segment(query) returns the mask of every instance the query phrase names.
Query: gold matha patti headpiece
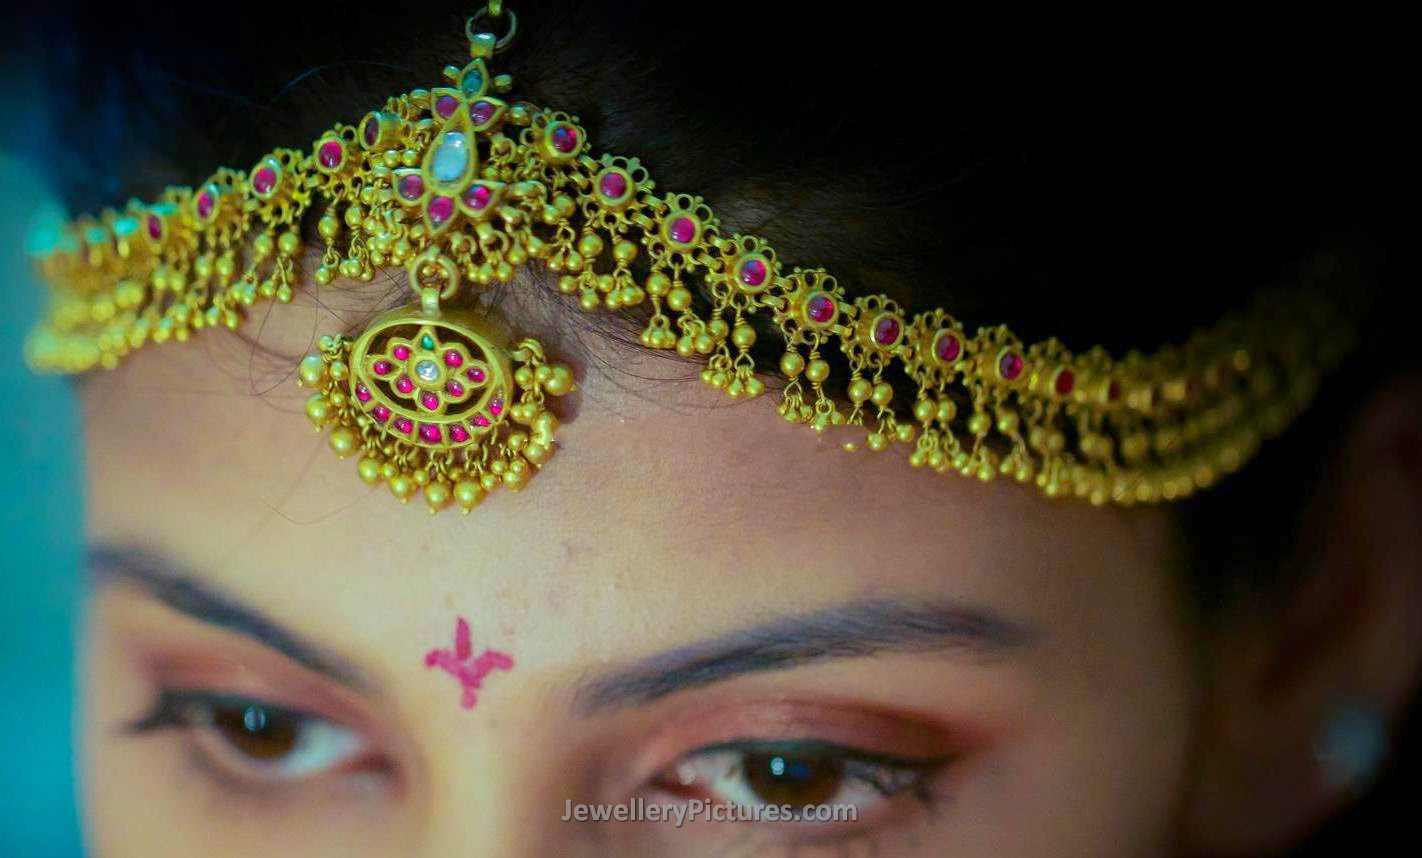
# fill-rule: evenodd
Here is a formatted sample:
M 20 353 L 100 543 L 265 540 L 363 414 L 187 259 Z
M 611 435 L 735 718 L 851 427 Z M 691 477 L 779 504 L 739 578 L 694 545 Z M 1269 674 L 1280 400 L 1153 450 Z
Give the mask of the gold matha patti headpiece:
M 513 82 L 487 65 L 515 37 L 515 13 L 493 2 L 467 22 L 471 61 L 445 70 L 446 85 L 396 95 L 352 125 L 337 124 L 305 150 L 277 149 L 245 171 L 222 168 L 195 188 L 170 187 L 155 204 L 134 203 L 71 223 L 37 262 L 52 291 L 51 311 L 27 343 L 27 360 L 38 370 L 74 373 L 117 366 L 128 353 L 151 343 L 182 342 L 204 327 L 238 327 L 244 310 L 258 300 L 289 301 L 302 276 L 300 220 L 315 210 L 325 253 L 311 276 L 321 287 L 340 277 L 368 281 L 383 266 L 404 266 L 418 303 L 374 320 L 359 336 L 327 335 L 300 365 L 300 381 L 313 389 L 305 410 L 339 456 L 356 456 L 362 480 L 384 484 L 402 501 L 421 493 L 433 512 L 452 505 L 468 511 L 497 486 L 518 489 L 553 455 L 558 421 L 545 402 L 574 388 L 569 367 L 549 360 L 538 340 L 508 338 L 482 318 L 454 308 L 458 294 L 510 280 L 519 265 L 542 263 L 585 310 L 644 308 L 643 346 L 705 358 L 701 379 L 732 397 L 755 398 L 766 389 L 750 351 L 761 329 L 782 337 L 780 415 L 818 430 L 837 425 L 865 426 L 867 437 L 846 449 L 907 447 L 910 465 L 989 480 L 999 476 L 1034 484 L 1047 494 L 1122 504 L 1160 502 L 1190 495 L 1244 464 L 1264 438 L 1280 431 L 1309 403 L 1321 375 L 1340 359 L 1354 337 L 1324 289 L 1304 284 L 1265 297 L 1177 346 L 1116 358 L 1100 347 L 1075 354 L 1054 338 L 1026 345 L 1005 326 L 966 327 L 945 308 L 910 315 L 885 295 L 850 296 L 828 271 L 789 265 L 761 238 L 727 231 L 701 196 L 661 192 L 637 158 L 594 153 L 578 117 L 508 98 Z M 833 352 L 841 354 L 848 377 L 831 380 Z M 896 402 L 895 388 L 915 390 L 912 402 Z M 500 38 L 480 28 L 485 20 L 506 31 Z

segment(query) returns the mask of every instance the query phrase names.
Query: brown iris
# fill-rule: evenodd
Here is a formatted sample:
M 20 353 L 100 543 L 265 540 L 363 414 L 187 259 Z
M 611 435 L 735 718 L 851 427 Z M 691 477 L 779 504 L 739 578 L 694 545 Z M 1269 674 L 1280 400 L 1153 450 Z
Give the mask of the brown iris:
M 839 791 L 844 779 L 843 766 L 839 760 L 774 753 L 747 753 L 743 759 L 744 774 L 746 781 L 757 797 L 769 804 L 786 804 L 796 807 L 824 804 Z
M 274 760 L 290 754 L 296 747 L 299 732 L 296 717 L 258 705 L 235 704 L 215 706 L 212 712 L 212 725 L 235 749 L 247 756 L 261 760 Z

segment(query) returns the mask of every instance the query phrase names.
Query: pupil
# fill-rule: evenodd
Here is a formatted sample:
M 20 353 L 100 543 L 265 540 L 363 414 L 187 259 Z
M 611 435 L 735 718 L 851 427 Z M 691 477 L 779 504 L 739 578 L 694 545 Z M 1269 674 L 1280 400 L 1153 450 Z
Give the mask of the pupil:
M 824 804 L 838 792 L 843 780 L 842 766 L 835 760 L 790 757 L 782 753 L 746 754 L 744 766 L 747 783 L 758 798 L 769 804 L 786 804 L 797 807 Z
M 289 754 L 295 747 L 298 731 L 294 718 L 258 705 L 220 707 L 213 712 L 213 725 L 233 747 L 245 755 L 262 760 L 276 759 Z

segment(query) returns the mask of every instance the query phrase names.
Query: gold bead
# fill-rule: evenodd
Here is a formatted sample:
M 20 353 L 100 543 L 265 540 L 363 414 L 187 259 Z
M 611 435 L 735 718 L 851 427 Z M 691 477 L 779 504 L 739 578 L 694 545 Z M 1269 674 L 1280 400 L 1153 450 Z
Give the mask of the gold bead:
M 318 233 L 325 239 L 329 241 L 334 239 L 337 235 L 339 231 L 339 223 L 336 218 L 328 214 L 322 217 L 318 223 Z
M 978 436 L 985 435 L 991 427 L 991 419 L 985 412 L 976 412 L 969 418 L 968 425 L 969 432 Z
M 805 368 L 805 361 L 802 355 L 794 351 L 787 351 L 782 357 L 780 363 L 780 369 L 783 374 L 790 378 L 798 376 Z
M 318 267 L 314 275 L 316 282 L 320 285 L 329 285 L 333 279 L 333 275 L 330 269 L 323 265 Z
M 751 376 L 745 383 L 745 395 L 752 398 L 759 396 L 764 393 L 765 387 L 764 383 L 759 377 Z
M 580 305 L 583 310 L 590 312 L 597 309 L 600 303 L 600 300 L 596 291 L 592 289 L 584 289 L 580 295 Z
M 348 366 L 344 361 L 338 360 L 333 360 L 328 367 L 328 372 L 332 379 L 339 381 L 345 378 L 348 374 Z
M 671 281 L 667 276 L 661 273 L 654 273 L 648 277 L 645 288 L 648 294 L 655 297 L 659 297 L 667 295 L 671 288 Z
M 477 481 L 465 479 L 457 482 L 454 488 L 454 497 L 457 502 L 466 513 L 478 504 L 483 498 L 485 493 L 483 488 Z
M 885 407 L 891 402 L 893 394 L 893 390 L 891 385 L 885 382 L 880 382 L 874 385 L 871 398 L 874 403 L 881 407 Z
M 998 413 L 996 424 L 999 432 L 1010 435 L 1016 430 L 1019 422 L 1018 415 L 1014 412 L 1005 410 Z
M 381 463 L 377 459 L 367 456 L 360 459 L 357 467 L 359 475 L 362 481 L 372 486 L 381 479 L 382 475 Z
M 895 428 L 897 440 L 902 443 L 909 443 L 913 441 L 916 436 L 916 432 L 917 428 L 914 424 L 905 422 L 897 424 Z
M 710 321 L 707 326 L 707 331 L 711 336 L 717 340 L 721 340 L 725 338 L 729 331 L 729 327 L 726 321 L 720 318 L 715 318 Z
M 316 393 L 308 398 L 305 405 L 305 410 L 308 417 L 317 428 L 321 427 L 330 418 L 330 404 L 324 394 Z
M 283 255 L 289 256 L 293 256 L 299 252 L 301 245 L 300 239 L 297 233 L 293 231 L 286 231 L 279 237 L 278 244 L 278 248 Z
M 402 501 L 407 501 L 415 489 L 415 484 L 410 475 L 402 473 L 390 478 L 388 484 L 391 491 L 394 496 Z
M 559 425 L 559 421 L 556 415 L 547 411 L 541 411 L 533 420 L 531 427 L 537 435 L 550 436 L 555 432 Z
M 589 259 L 595 258 L 601 253 L 604 248 L 604 242 L 598 235 L 589 233 L 582 236 L 578 244 L 578 249 L 581 255 Z
M 435 481 L 426 485 L 423 493 L 431 514 L 435 513 L 447 506 L 451 499 L 451 490 L 447 483 Z
M 480 475 L 480 485 L 486 492 L 490 492 L 499 486 L 501 482 L 500 475 L 491 471 L 487 471 Z
M 694 347 L 697 352 L 703 354 L 709 353 L 715 347 L 715 340 L 711 334 L 704 332 L 693 337 Z
M 927 399 L 920 399 L 915 403 L 914 410 L 915 419 L 921 422 L 927 422 L 931 420 L 937 411 L 936 404 L 931 400 Z
M 742 349 L 748 349 L 753 346 L 756 339 L 756 333 L 753 327 L 747 324 L 738 324 L 732 332 L 732 340 L 733 344 Z
M 856 378 L 850 384 L 848 388 L 848 395 L 851 401 L 857 404 L 861 403 L 870 397 L 873 387 L 870 382 L 862 378 Z
M 302 359 L 299 368 L 299 375 L 303 383 L 309 386 L 317 386 L 323 381 L 326 375 L 326 366 L 321 356 L 316 354 L 309 354 Z
M 274 245 L 271 235 L 267 233 L 262 233 L 256 237 L 252 245 L 253 253 L 259 258 L 264 258 L 270 254 Z
M 878 452 L 882 451 L 888 447 L 888 439 L 881 433 L 875 432 L 869 434 L 866 439 L 867 445 L 871 451 Z
M 339 458 L 344 458 L 356 451 L 358 444 L 358 440 L 354 432 L 348 428 L 343 427 L 332 431 L 328 440 L 329 445 Z
M 946 397 L 937 403 L 937 417 L 939 422 L 945 424 L 951 423 L 956 416 L 957 410 L 956 403 L 951 399 Z
M 547 461 L 551 452 L 551 448 L 543 444 L 535 442 L 531 442 L 524 447 L 523 452 L 524 457 L 536 465 L 541 465 Z
M 692 299 L 690 291 L 683 287 L 677 286 L 667 293 L 667 303 L 669 308 L 675 311 L 680 312 L 685 310 L 691 305 Z
M 569 392 L 573 386 L 573 377 L 571 371 L 567 366 L 559 364 L 553 367 L 552 374 L 543 385 L 544 389 L 551 395 L 560 396 Z
M 558 277 L 558 287 L 559 291 L 565 294 L 574 294 L 579 288 L 578 278 L 565 274 Z
M 613 250 L 614 259 L 621 264 L 629 264 L 636 259 L 638 252 L 638 248 L 636 244 L 630 241 L 623 240 L 615 243 Z
M 827 379 L 830 371 L 829 363 L 821 358 L 816 358 L 808 363 L 805 372 L 806 377 L 813 383 L 821 383 Z

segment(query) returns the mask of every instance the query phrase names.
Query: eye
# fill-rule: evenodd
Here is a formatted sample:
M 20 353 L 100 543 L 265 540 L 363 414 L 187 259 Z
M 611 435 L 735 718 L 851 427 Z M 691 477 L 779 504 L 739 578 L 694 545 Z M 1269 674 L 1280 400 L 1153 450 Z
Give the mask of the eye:
M 265 783 L 302 780 L 351 765 L 370 754 L 366 741 L 354 730 L 321 717 L 253 699 L 205 692 L 166 690 L 148 715 L 132 726 L 135 733 L 166 727 L 178 727 L 190 730 L 197 751 L 222 774 L 246 781 Z
M 921 799 L 927 780 L 945 761 L 899 759 L 816 741 L 769 742 L 743 741 L 708 747 L 683 757 L 658 779 L 658 787 L 685 797 L 696 796 L 749 808 L 772 805 L 795 807 L 834 805 L 846 810 L 853 808 L 850 821 L 864 819 L 901 794 L 916 792 Z

